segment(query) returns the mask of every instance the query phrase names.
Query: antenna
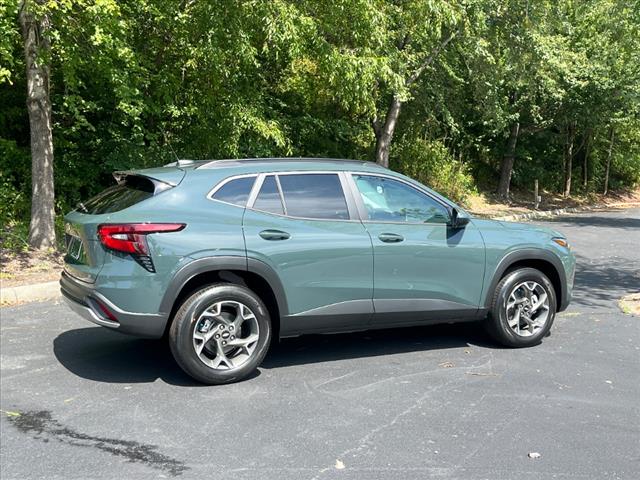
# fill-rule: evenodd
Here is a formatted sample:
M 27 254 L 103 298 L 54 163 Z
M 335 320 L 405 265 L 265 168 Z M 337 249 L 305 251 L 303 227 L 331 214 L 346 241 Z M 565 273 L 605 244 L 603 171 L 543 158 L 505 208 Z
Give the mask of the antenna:
M 172 146 L 172 145 L 166 134 L 166 133 L 163 127 L 161 125 L 160 129 L 161 128 L 163 134 L 163 138 L 176 159 L 176 166 L 180 166 L 181 165 L 180 160 Z

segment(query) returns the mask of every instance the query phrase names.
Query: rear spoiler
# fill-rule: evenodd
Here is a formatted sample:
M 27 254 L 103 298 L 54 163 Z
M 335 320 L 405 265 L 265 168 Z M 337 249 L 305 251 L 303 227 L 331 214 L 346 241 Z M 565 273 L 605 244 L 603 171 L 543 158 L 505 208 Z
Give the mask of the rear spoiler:
M 117 171 L 113 172 L 113 176 L 119 184 L 125 182 L 127 177 L 141 177 L 149 179 L 157 187 L 161 185 L 166 185 L 166 188 L 176 186 L 181 182 L 185 175 L 185 170 L 175 167 L 171 168 L 163 167 L 155 168 L 139 170 L 133 170 Z

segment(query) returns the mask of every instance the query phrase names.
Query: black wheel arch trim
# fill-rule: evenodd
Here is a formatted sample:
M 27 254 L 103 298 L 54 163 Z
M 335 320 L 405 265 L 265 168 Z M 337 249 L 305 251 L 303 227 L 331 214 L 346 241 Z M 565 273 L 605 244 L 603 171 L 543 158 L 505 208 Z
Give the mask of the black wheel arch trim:
M 288 306 L 284 288 L 276 272 L 268 265 L 262 261 L 242 256 L 214 256 L 197 259 L 183 266 L 172 278 L 167 288 L 160 305 L 160 311 L 167 315 L 172 311 L 175 302 L 183 288 L 189 281 L 198 275 L 209 272 L 229 270 L 244 271 L 250 272 L 260 276 L 269 284 L 276 298 L 280 315 L 283 316 L 288 315 Z
M 546 261 L 552 265 L 556 271 L 560 280 L 557 310 L 561 311 L 565 309 L 569 301 L 568 297 L 568 291 L 566 274 L 563 263 L 559 257 L 553 253 L 547 250 L 532 248 L 525 248 L 512 251 L 507 254 L 501 259 L 496 268 L 488 288 L 484 295 L 484 304 L 485 308 L 490 308 L 492 299 L 497 285 L 503 277 L 504 273 L 514 264 L 518 262 L 530 260 Z

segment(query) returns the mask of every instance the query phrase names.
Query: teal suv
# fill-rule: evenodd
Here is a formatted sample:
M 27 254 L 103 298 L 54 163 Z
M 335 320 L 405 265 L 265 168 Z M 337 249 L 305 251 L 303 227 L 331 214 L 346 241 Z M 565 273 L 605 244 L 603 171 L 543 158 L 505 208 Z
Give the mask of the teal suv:
M 193 378 L 208 384 L 228 383 L 245 377 L 260 365 L 272 339 L 309 333 L 337 332 L 475 320 L 483 321 L 491 335 L 502 344 L 515 348 L 538 344 L 551 328 L 556 313 L 566 308 L 571 298 L 575 260 L 563 235 L 542 227 L 474 218 L 452 202 L 410 178 L 368 162 L 324 159 L 252 159 L 198 162 L 182 161 L 160 168 L 114 173 L 117 184 L 79 206 L 65 217 L 67 254 L 60 287 L 71 309 L 90 321 L 116 331 L 151 338 L 167 336 L 177 363 Z

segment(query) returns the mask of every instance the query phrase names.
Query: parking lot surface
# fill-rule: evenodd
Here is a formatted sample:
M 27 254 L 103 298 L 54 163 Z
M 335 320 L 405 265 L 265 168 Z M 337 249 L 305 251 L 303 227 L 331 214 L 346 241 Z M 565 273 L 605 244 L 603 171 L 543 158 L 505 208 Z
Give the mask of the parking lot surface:
M 85 322 L 57 301 L 0 309 L 0 427 L 1 431 L 0 474 L 1 479 L 135 479 L 168 478 L 249 479 L 552 479 L 640 479 L 640 318 L 621 313 L 616 301 L 623 295 L 640 290 L 640 208 L 581 214 L 545 223 L 567 235 L 578 258 L 575 298 L 569 309 L 558 316 L 550 337 L 537 347 L 518 350 L 500 348 L 491 342 L 477 323 L 286 339 L 268 355 L 258 375 L 235 385 L 209 387 L 195 384 L 175 364 L 167 346 L 161 342 L 131 338 Z

